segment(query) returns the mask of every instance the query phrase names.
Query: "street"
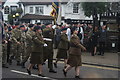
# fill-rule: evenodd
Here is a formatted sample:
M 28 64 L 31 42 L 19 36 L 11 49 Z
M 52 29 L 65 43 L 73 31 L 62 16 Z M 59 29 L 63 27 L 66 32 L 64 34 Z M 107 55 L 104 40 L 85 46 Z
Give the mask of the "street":
M 49 73 L 47 66 L 47 61 L 46 63 L 43 67 L 43 73 L 46 77 L 45 78 L 39 77 L 37 75 L 37 70 L 32 70 L 32 75 L 30 76 L 27 74 L 26 69 L 21 68 L 21 66 L 16 66 L 16 64 L 15 64 L 16 62 L 12 63 L 14 64 L 10 66 L 9 67 L 8 69 L 4 68 L 2 69 L 3 73 L 2 71 L 2 77 L 5 78 L 19 78 L 17 79 L 22 78 L 35 78 L 46 79 L 50 80 L 53 79 L 51 80 L 58 79 L 59 79 L 66 78 L 65 79 L 70 78 L 74 80 L 74 68 L 68 72 L 67 77 L 65 78 L 63 74 L 62 70 L 64 65 L 62 61 L 60 61 L 58 65 L 58 68 L 56 69 L 57 71 L 57 73 Z M 83 78 L 118 78 L 119 76 L 118 71 L 120 71 L 120 69 L 115 68 L 103 67 L 99 66 L 87 65 L 83 64 L 82 68 L 81 66 L 80 77 Z M 27 62 L 26 67 L 28 64 Z

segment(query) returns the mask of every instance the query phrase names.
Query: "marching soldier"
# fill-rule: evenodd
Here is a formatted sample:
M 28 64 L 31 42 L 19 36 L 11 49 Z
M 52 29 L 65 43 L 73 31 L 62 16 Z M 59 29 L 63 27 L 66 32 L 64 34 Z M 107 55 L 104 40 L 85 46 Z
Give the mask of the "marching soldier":
M 75 67 L 75 77 L 76 79 L 80 79 L 79 74 L 80 76 L 80 66 L 82 66 L 81 55 L 81 48 L 82 50 L 86 50 L 86 48 L 82 45 L 81 45 L 79 37 L 77 36 L 78 32 L 78 31 L 76 28 L 73 32 L 73 34 L 71 38 L 70 43 L 69 56 L 67 64 L 68 64 L 66 68 L 64 69 L 63 70 L 64 75 L 66 78 L 67 74 L 67 71 L 71 69 L 73 67 Z
M 66 33 L 67 32 L 67 28 L 64 28 L 60 31 L 62 31 L 61 35 L 61 39 L 59 45 L 58 46 L 58 50 L 57 59 L 55 63 L 54 64 L 57 69 L 57 63 L 60 59 L 64 59 L 65 66 L 64 67 L 68 66 L 67 65 L 67 61 L 68 57 L 67 52 L 69 47 L 68 43 L 69 45 L 69 41 Z
M 2 35 L 2 67 L 4 68 L 8 68 L 7 63 L 7 42 L 8 44 L 7 39 L 7 32 L 8 30 L 6 26 L 5 25 L 7 24 L 4 24 L 5 27 L 3 29 L 4 33 Z
M 43 48 L 45 49 L 43 50 L 44 52 L 44 60 L 45 62 L 48 58 L 48 64 L 49 72 L 53 73 L 57 73 L 55 72 L 57 71 L 53 70 L 53 44 L 54 32 L 51 25 L 49 23 L 45 25 L 47 26 L 45 27 L 47 28 L 43 29 L 43 34 L 45 42 L 46 44 L 47 42 L 48 46 Z
M 21 55 L 21 42 L 22 32 L 19 27 L 19 23 L 17 23 L 15 24 L 16 28 L 12 30 L 12 40 L 13 44 L 12 42 L 14 49 L 14 51 L 12 52 L 14 52 L 12 56 L 13 57 L 14 56 L 17 62 L 17 65 L 20 66 L 21 57 L 20 59 Z
M 23 59 L 21 64 L 23 69 L 24 67 L 25 69 L 25 64 L 30 56 L 30 55 L 32 52 L 32 46 L 33 40 L 32 42 L 32 37 L 34 34 L 34 30 L 33 32 L 34 26 L 35 25 L 31 24 L 29 25 L 29 29 L 26 33 L 26 51 L 24 59 Z
M 22 60 L 26 59 L 25 58 L 26 52 L 26 46 L 27 48 L 26 41 L 26 36 L 25 27 L 26 26 L 22 25 L 20 27 L 21 32 L 22 30 L 21 39 L 21 51 L 22 55 L 20 56 L 22 56 Z M 22 66 L 23 68 L 25 67 L 23 66 Z
M 45 77 L 42 75 L 42 71 L 43 57 L 43 46 L 47 46 L 47 44 L 45 44 L 43 39 L 42 32 L 41 28 L 39 26 L 35 26 L 34 29 L 35 32 L 33 36 L 32 35 L 33 45 L 32 52 L 30 62 L 31 64 L 28 66 L 27 71 L 29 75 L 31 75 L 31 71 L 32 67 L 36 64 L 38 64 L 38 69 L 39 71 L 38 76 L 40 76 Z

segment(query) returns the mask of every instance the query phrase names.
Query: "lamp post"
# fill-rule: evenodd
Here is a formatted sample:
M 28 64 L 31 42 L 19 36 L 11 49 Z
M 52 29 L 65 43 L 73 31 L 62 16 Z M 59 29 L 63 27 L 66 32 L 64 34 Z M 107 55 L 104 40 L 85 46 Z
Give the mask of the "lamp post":
M 13 15 L 12 18 L 13 16 L 13 25 L 15 22 L 15 17 L 17 16 Z
M 19 13 L 16 13 L 15 15 L 17 19 L 18 22 L 19 19 Z

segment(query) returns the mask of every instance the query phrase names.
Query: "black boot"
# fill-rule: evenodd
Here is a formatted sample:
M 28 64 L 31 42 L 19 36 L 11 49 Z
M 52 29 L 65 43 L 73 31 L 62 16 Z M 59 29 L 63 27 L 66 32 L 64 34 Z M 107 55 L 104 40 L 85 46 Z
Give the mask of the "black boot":
M 8 67 L 6 64 L 2 64 L 3 69 L 4 68 L 8 68 Z
M 57 63 L 54 63 L 55 68 L 57 68 Z
M 25 63 L 23 61 L 21 64 L 22 68 L 25 68 Z
M 38 74 L 38 76 L 45 77 L 44 75 L 40 74 Z
M 8 65 L 12 65 L 12 59 L 9 59 L 8 63 L 10 64 Z
M 21 66 L 20 61 L 17 61 L 17 66 Z
M 57 73 L 55 70 L 51 69 L 48 71 L 51 73 Z
M 63 73 L 66 78 L 67 75 L 67 71 L 66 73 L 64 69 L 63 68 Z
M 28 69 L 27 68 L 27 72 L 30 76 L 31 75 L 31 71 Z
M 75 76 L 76 79 L 82 79 L 78 76 Z

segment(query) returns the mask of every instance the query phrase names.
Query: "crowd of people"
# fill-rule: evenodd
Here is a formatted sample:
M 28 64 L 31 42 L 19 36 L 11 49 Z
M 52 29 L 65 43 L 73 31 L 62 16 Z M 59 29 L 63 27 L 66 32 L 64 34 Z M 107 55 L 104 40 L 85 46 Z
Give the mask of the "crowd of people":
M 82 51 L 84 51 L 88 50 L 91 54 L 93 57 L 95 54 L 96 56 L 98 43 L 99 43 L 99 55 L 104 55 L 105 44 L 106 38 L 106 27 L 105 25 L 99 28 L 96 26 L 94 31 L 91 24 L 79 24 L 81 23 L 74 24 L 70 25 L 72 24 L 53 25 L 50 23 L 43 24 L 39 23 L 33 24 L 27 24 L 25 23 L 19 24 L 19 22 L 16 22 L 13 26 L 9 24 L 5 23 L 4 22 L 4 27 L 2 27 L 3 34 L 2 37 L 2 45 L 3 49 L 2 62 L 2 66 L 3 68 L 7 68 L 9 67 L 8 64 L 11 65 L 12 65 L 13 60 L 15 60 L 17 66 L 22 66 L 22 68 L 26 68 L 27 71 L 29 75 L 31 75 L 31 71 L 32 69 L 37 67 L 38 71 L 38 76 L 40 76 L 44 77 L 43 73 L 42 68 L 45 63 L 46 60 L 48 60 L 48 64 L 49 72 L 54 73 L 58 73 L 52 68 L 54 68 L 53 65 L 57 68 L 57 63 L 60 59 L 64 59 L 64 63 L 65 63 L 63 71 L 64 76 L 66 77 L 67 75 L 68 70 L 69 70 L 73 67 L 75 67 L 75 73 L 76 71 L 75 78 L 81 78 L 79 77 L 80 71 L 80 67 L 82 64 L 81 59 L 81 55 Z M 57 61 L 53 62 L 54 50 L 54 48 L 59 50 L 57 52 L 56 60 Z M 26 63 L 29 59 L 30 61 L 30 62 L 29 66 L 26 66 Z

